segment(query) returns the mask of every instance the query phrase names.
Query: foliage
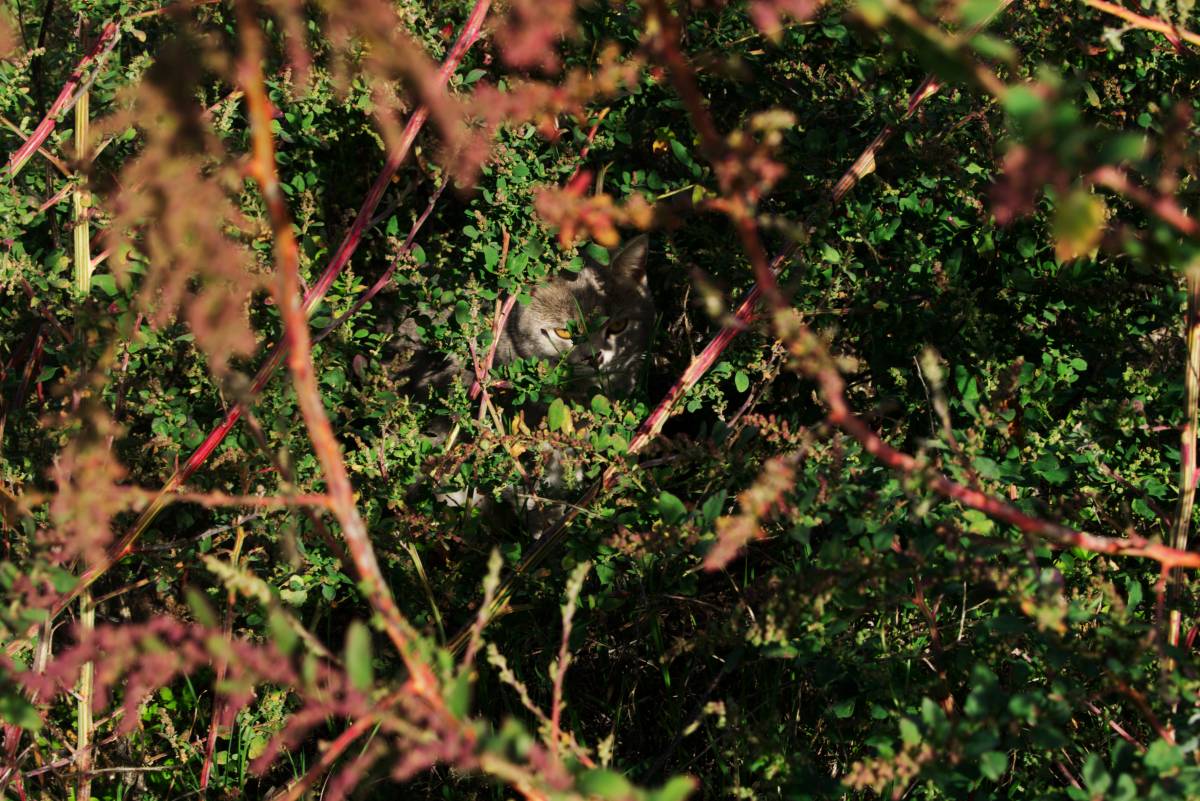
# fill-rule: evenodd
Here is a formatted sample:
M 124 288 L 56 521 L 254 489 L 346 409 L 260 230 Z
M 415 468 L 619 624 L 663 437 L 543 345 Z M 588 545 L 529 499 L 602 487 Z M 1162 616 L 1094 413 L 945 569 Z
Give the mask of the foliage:
M 78 798 L 435 798 L 1177 798 L 1200 797 L 1193 519 L 1200 356 L 1199 226 L 1189 214 L 1197 167 L 1192 3 L 755 0 L 729 3 L 375 0 L 190 2 L 10 0 L 0 21 L 0 112 L 7 160 L 0 199 L 0 635 L 0 798 Z M 562 366 L 529 360 L 492 365 L 498 322 L 540 282 L 598 259 L 638 229 L 651 232 L 649 278 L 659 311 L 650 358 L 632 395 L 573 398 Z M 404 384 L 412 359 L 401 332 L 480 371 L 481 382 L 421 397 Z M 554 469 L 567 476 L 545 522 L 511 509 Z M 458 490 L 491 500 L 468 510 L 445 501 Z

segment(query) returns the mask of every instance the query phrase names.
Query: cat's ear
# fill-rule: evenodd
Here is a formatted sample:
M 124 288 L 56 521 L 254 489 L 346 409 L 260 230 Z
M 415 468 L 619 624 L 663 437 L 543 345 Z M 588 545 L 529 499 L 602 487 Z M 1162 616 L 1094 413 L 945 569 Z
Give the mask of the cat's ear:
M 649 246 L 649 241 L 647 235 L 643 234 L 636 237 L 627 243 L 618 251 L 610 255 L 610 269 L 613 275 L 625 282 L 641 284 L 646 284 L 646 264 Z

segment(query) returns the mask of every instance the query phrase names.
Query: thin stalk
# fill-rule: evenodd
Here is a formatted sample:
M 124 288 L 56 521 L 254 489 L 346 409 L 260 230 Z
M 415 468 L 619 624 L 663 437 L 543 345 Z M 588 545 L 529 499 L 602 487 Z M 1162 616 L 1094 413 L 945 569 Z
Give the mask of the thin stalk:
M 437 629 L 440 643 L 445 641 L 445 632 L 443 619 L 439 609 L 433 589 L 430 583 L 417 547 L 412 541 L 404 541 L 403 546 L 410 556 L 432 612 Z
M 214 698 L 212 715 L 206 743 L 205 756 L 200 777 L 199 786 L 200 791 L 205 792 L 210 780 L 216 745 L 219 735 L 219 722 L 224 710 L 224 701 L 218 698 Z M 230 643 L 232 639 L 232 628 L 235 604 L 237 599 L 237 592 L 232 587 L 227 590 L 227 599 L 222 636 L 226 643 Z M 236 568 L 240 557 L 245 538 L 245 528 L 241 524 L 237 528 L 237 535 L 229 563 Z M 227 660 L 221 658 L 216 667 L 216 674 L 213 684 L 216 689 L 224 682 L 228 666 Z
M 1186 276 L 1187 305 L 1186 322 L 1187 361 L 1185 372 L 1185 421 L 1181 434 L 1179 500 L 1172 533 L 1172 546 L 1179 550 L 1187 550 L 1190 526 L 1194 508 L 1197 477 L 1197 460 L 1196 455 L 1198 412 L 1200 405 L 1200 264 L 1188 270 Z M 1183 576 L 1178 570 L 1172 577 L 1173 598 L 1170 613 L 1168 642 L 1174 646 L 1178 646 L 1181 624 L 1181 612 L 1178 607 L 1179 593 Z
M 89 99 L 90 91 L 82 91 L 74 109 L 75 120 L 74 137 L 78 170 L 78 180 L 75 187 L 73 201 L 74 223 L 73 235 L 74 245 L 74 275 L 76 291 L 80 297 L 86 297 L 90 294 L 93 269 L 91 255 L 89 225 L 88 221 L 90 202 L 90 197 L 86 187 L 86 170 L 83 169 L 89 132 Z
M 91 660 L 82 665 L 78 698 L 77 723 L 77 801 L 90 801 L 92 793 L 91 780 L 93 722 L 92 705 L 94 691 L 95 665 Z M 84 638 L 88 637 L 94 632 L 96 614 L 90 591 L 85 591 L 80 598 L 80 624 Z

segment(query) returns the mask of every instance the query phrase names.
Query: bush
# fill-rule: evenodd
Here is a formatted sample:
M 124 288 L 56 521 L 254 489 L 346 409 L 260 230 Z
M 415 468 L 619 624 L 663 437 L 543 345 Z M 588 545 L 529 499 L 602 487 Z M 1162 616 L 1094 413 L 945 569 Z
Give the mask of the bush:
M 404 0 L 178 2 L 13 0 L 0 28 L 0 108 L 8 157 L 0 200 L 0 581 L 8 592 L 0 616 L 0 797 L 29 798 L 479 798 L 1199 798 L 1195 553 L 1191 548 L 1200 370 L 1200 227 L 1189 214 L 1196 164 L 1191 3 L 1052 3 L 765 0 L 731 3 L 412 2 Z M 658 308 L 649 357 L 632 393 L 578 397 L 553 365 L 530 359 L 488 365 L 504 315 L 548 279 L 578 271 L 641 231 L 650 232 L 649 282 Z M 483 377 L 479 385 L 414 392 L 406 337 Z M 534 523 L 509 508 L 555 469 L 566 476 Z M 467 510 L 446 502 L 456 491 L 489 500 Z

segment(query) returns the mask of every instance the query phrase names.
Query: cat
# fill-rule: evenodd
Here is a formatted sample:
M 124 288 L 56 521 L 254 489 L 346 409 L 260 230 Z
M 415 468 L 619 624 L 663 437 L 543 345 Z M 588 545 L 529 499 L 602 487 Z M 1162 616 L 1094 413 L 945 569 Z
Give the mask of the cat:
M 598 391 L 617 396 L 628 394 L 634 386 L 645 359 L 656 310 L 646 277 L 648 238 L 642 234 L 612 253 L 606 266 L 591 260 L 577 273 L 562 273 L 532 290 L 528 304 L 515 303 L 496 347 L 494 366 L 502 366 L 519 359 L 537 358 L 566 365 L 570 376 L 563 395 L 578 400 Z M 400 376 L 410 396 L 426 402 L 434 392 L 446 392 L 455 380 L 469 387 L 476 377 L 472 364 L 423 347 L 414 318 L 402 321 L 393 347 L 407 363 Z
M 564 272 L 532 290 L 528 304 L 515 303 L 496 346 L 495 367 L 534 357 L 566 367 L 568 376 L 561 388 L 563 398 L 584 402 L 597 393 L 612 397 L 628 395 L 635 387 L 645 363 L 657 311 L 645 274 L 650 240 L 643 234 L 610 252 L 607 266 L 591 260 L 577 273 Z M 435 392 L 445 392 L 455 380 L 469 389 L 475 378 L 473 365 L 423 349 L 415 335 L 415 324 L 407 320 L 401 327 L 401 336 L 408 341 L 411 359 L 406 372 L 410 395 L 427 402 Z M 559 490 L 565 482 L 560 460 L 551 457 L 540 489 Z M 438 493 L 442 502 L 462 506 L 475 505 L 479 500 L 469 491 Z M 425 433 L 436 444 L 444 443 L 451 428 L 445 418 L 436 418 Z M 539 403 L 521 407 L 526 424 L 534 428 L 545 414 L 548 404 Z
M 655 306 L 647 284 L 645 267 L 649 240 L 642 234 L 611 255 L 607 266 L 589 262 L 579 273 L 562 275 L 533 290 L 529 304 L 514 306 L 496 351 L 497 364 L 534 357 L 554 362 L 563 361 L 570 367 L 571 378 L 565 394 L 576 400 L 596 391 L 616 395 L 627 395 L 634 387 L 644 361 L 655 316 Z

